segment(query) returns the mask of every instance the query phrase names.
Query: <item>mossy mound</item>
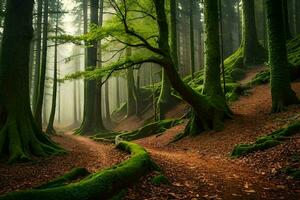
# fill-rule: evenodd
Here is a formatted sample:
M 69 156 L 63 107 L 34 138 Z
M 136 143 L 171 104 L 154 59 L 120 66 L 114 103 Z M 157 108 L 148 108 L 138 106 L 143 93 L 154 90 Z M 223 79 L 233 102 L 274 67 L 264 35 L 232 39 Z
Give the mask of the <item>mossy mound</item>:
M 151 182 L 152 184 L 157 186 L 162 185 L 169 185 L 170 183 L 169 179 L 165 176 L 163 174 L 159 174 L 155 176 L 151 179 Z
M 262 137 L 258 138 L 254 144 L 240 144 L 235 146 L 234 149 L 231 154 L 231 157 L 235 158 L 240 157 L 253 152 L 261 150 L 265 150 L 278 145 L 279 144 L 287 137 L 300 132 L 300 121 L 298 121 L 285 128 L 281 129 L 272 133 L 272 134 Z
M 139 145 L 127 142 L 120 142 L 116 147 L 131 153 L 131 158 L 120 164 L 108 169 L 92 174 L 78 182 L 62 186 L 46 189 L 36 189 L 24 191 L 14 192 L 8 194 L 0 197 L 0 200 L 84 200 L 107 199 L 112 197 L 123 189 L 136 182 L 145 174 L 154 169 L 155 166 L 152 161 L 149 155 L 144 148 L 140 147 Z

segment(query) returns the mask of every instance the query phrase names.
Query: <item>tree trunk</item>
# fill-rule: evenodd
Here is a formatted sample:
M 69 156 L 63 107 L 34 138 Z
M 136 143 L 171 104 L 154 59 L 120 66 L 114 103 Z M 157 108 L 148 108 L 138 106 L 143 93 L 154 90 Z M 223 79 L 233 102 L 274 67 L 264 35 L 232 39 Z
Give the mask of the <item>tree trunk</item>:
M 45 133 L 52 134 L 56 133 L 55 129 L 54 128 L 54 123 L 56 107 L 57 95 L 57 77 L 58 59 L 58 43 L 57 39 L 55 39 L 54 50 L 54 66 L 53 83 L 52 98 L 52 102 L 50 115 L 48 125 Z M 59 36 L 58 35 L 59 15 L 59 1 L 57 0 L 56 3 L 57 3 L 56 14 L 56 19 L 55 24 L 56 22 L 55 29 L 55 37 Z
M 106 118 L 106 122 L 109 124 L 111 124 L 110 107 L 109 98 L 109 84 L 108 80 L 105 84 L 105 108 Z
M 41 0 L 37 0 L 37 17 L 36 38 L 36 42 L 35 64 L 34 76 L 33 87 L 34 88 L 33 90 L 32 101 L 33 113 L 35 113 L 37 104 L 38 93 L 39 89 L 39 83 L 41 58 L 41 45 L 42 27 L 42 21 L 43 5 L 43 1 Z
M 289 19 L 289 13 L 287 0 L 282 0 L 282 10 L 283 14 L 282 12 L 283 18 L 283 25 L 285 32 L 286 40 L 288 40 L 292 39 L 292 36 L 290 28 Z
M 265 58 L 265 52 L 262 46 L 259 44 L 257 34 L 255 19 L 254 0 L 242 0 L 243 15 L 242 40 L 242 47 L 244 50 L 243 62 L 244 66 L 251 66 L 264 63 Z
M 189 11 L 190 29 L 190 72 L 193 80 L 194 77 L 195 69 L 195 52 L 194 35 L 194 7 L 195 5 L 194 0 L 189 0 Z
M 135 115 L 136 111 L 136 104 L 134 96 L 134 89 L 135 85 L 134 84 L 135 81 L 134 80 L 133 70 L 134 69 L 131 68 L 127 69 L 127 117 L 129 117 L 133 115 Z M 131 50 L 132 49 L 128 48 L 126 50 L 126 56 L 129 57 L 131 56 Z
M 116 107 L 119 108 L 120 106 L 120 90 L 119 81 L 119 77 L 115 77 L 116 81 Z
M 0 103 L 0 154 L 7 155 L 10 162 L 30 159 L 31 155 L 40 156 L 44 156 L 61 152 L 60 148 L 38 129 L 33 118 L 30 107 L 29 86 L 29 58 L 30 44 L 33 34 L 32 22 L 33 0 L 9 0 L 7 3 L 7 9 L 4 28 L 2 48 L 3 50 L 1 54 L 0 61 L 1 68 L 0 73 L 0 94 L 1 98 Z
M 266 0 L 267 12 L 268 37 L 269 57 L 269 64 L 271 67 L 271 83 L 272 105 L 272 112 L 279 112 L 283 110 L 285 106 L 292 104 L 299 103 L 295 93 L 291 88 L 289 77 L 289 68 L 287 57 L 287 53 L 285 35 L 281 28 L 284 27 L 284 19 L 283 15 L 282 4 L 284 0 Z
M 178 52 L 177 35 L 177 11 L 178 7 L 177 0 L 170 0 L 170 12 L 171 10 L 170 16 L 171 34 L 171 52 L 172 58 L 174 62 L 176 69 L 178 69 Z
M 300 34 L 300 1 L 296 0 L 295 1 L 295 24 L 296 22 L 295 26 L 295 30 L 297 35 Z
M 42 58 L 41 69 L 40 71 L 39 86 L 35 113 L 34 118 L 35 116 L 35 120 L 39 129 L 42 130 L 42 114 L 44 97 L 45 83 L 46 77 L 47 59 L 47 55 L 48 35 L 48 0 L 44 0 L 44 7 L 43 26 L 43 35 Z
M 101 98 L 101 88 L 99 83 L 95 80 L 86 80 L 84 108 L 84 114 L 82 123 L 80 128 L 76 132 L 76 134 L 93 134 L 105 130 L 103 123 L 102 117 Z M 98 43 L 94 43 L 92 47 L 87 48 L 87 66 L 95 68 L 97 65 L 97 55 L 98 57 L 97 48 Z M 99 20 L 98 16 L 99 0 L 90 0 L 91 4 L 90 19 L 91 24 L 98 24 Z

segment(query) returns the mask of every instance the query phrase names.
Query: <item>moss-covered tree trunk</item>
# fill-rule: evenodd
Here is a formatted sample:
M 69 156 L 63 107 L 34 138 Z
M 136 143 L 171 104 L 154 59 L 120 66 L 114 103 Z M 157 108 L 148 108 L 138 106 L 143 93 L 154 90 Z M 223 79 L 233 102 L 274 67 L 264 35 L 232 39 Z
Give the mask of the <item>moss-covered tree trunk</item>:
M 164 116 L 167 111 L 173 104 L 172 102 L 173 100 L 171 93 L 171 86 L 170 81 L 164 68 L 162 71 L 162 78 L 160 95 L 157 103 L 158 105 L 159 120 L 160 119 L 164 119 Z
M 266 0 L 267 15 L 268 37 L 269 60 L 269 64 L 271 67 L 271 82 L 272 104 L 272 112 L 279 112 L 283 110 L 285 106 L 292 104 L 299 103 L 295 93 L 291 88 L 289 76 L 289 67 L 287 58 L 286 39 L 285 32 L 283 31 L 284 23 L 282 4 L 284 0 Z
M 109 83 L 108 80 L 105 84 L 105 108 L 106 122 L 109 124 L 111 124 L 110 107 L 109 98 Z
M 209 130 L 217 128 L 223 120 L 225 116 L 230 113 L 227 113 L 223 103 L 220 103 L 219 101 L 200 94 L 184 83 L 176 70 L 174 63 L 171 58 L 170 49 L 168 42 L 168 37 L 169 33 L 165 9 L 165 0 L 153 0 L 155 6 L 157 17 L 157 21 L 159 29 L 159 38 L 158 42 L 159 44 L 159 48 L 165 53 L 160 63 L 165 69 L 173 88 L 178 92 L 185 101 L 191 105 L 195 112 L 197 116 L 197 120 L 193 122 L 184 135 L 196 134 L 204 130 Z
M 132 116 L 136 114 L 136 104 L 134 96 L 134 91 L 135 83 L 134 85 L 135 80 L 134 79 L 133 68 L 129 68 L 128 70 L 127 68 L 127 117 L 128 117 Z M 128 48 L 126 50 L 126 56 L 129 58 L 131 55 L 131 50 L 132 49 Z
M 80 128 L 76 132 L 76 134 L 93 134 L 105 130 L 103 123 L 102 115 L 101 100 L 101 88 L 99 83 L 95 80 L 86 80 L 85 87 L 84 107 L 84 111 L 83 120 Z M 87 66 L 85 67 L 90 67 L 95 68 L 97 65 L 97 43 L 94 43 L 93 46 L 87 49 Z M 98 16 L 99 0 L 90 0 L 90 22 L 93 24 L 98 24 L 99 20 Z
M 258 41 L 256 25 L 255 14 L 254 0 L 242 0 L 243 17 L 242 30 L 242 44 L 241 44 L 244 51 L 243 60 L 244 67 L 245 66 L 251 66 L 263 63 L 265 58 L 265 52 L 263 48 L 259 43 Z
M 29 59 L 30 43 L 33 35 L 32 22 L 33 0 L 8 0 L 6 9 L 7 8 L 4 27 L 2 50 L 0 60 L 0 97 L 0 156 L 6 155 L 10 162 L 30 159 L 31 155 L 40 156 L 44 156 L 57 153 L 62 150 L 38 129 L 33 118 L 30 107 L 29 90 Z

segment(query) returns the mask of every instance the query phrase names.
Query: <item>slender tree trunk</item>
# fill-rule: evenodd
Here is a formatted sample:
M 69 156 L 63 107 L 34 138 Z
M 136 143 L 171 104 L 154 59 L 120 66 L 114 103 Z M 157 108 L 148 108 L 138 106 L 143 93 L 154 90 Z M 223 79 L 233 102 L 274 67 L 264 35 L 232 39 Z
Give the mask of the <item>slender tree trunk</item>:
M 116 107 L 119 108 L 120 106 L 120 90 L 119 81 L 119 77 L 114 78 L 116 79 Z
M 176 67 L 177 70 L 178 68 L 178 52 L 177 35 L 177 11 L 178 7 L 177 0 L 170 0 L 170 5 L 171 15 L 170 19 L 171 29 L 171 48 L 171 52 L 172 58 Z
M 134 86 L 135 88 L 134 81 L 135 83 L 134 79 L 133 70 L 134 69 L 131 68 L 127 69 L 127 117 L 129 117 L 133 115 L 135 115 L 136 111 L 135 101 L 134 96 Z M 126 56 L 129 57 L 131 56 L 131 50 L 132 49 L 128 48 L 126 50 Z
M 194 78 L 195 68 L 195 52 L 194 35 L 194 7 L 195 5 L 194 0 L 189 0 L 189 10 L 190 28 L 190 70 L 192 78 L 192 79 Z
M 36 45 L 35 64 L 34 76 L 33 87 L 34 87 L 33 91 L 32 102 L 33 111 L 35 114 L 37 103 L 37 101 L 39 89 L 39 83 L 41 58 L 41 45 L 42 27 L 42 22 L 43 4 L 43 0 L 37 0 L 37 16 L 36 39 Z
M 269 63 L 271 67 L 271 83 L 272 105 L 272 112 L 279 112 L 283 110 L 285 106 L 292 104 L 299 103 L 299 101 L 295 93 L 291 88 L 289 76 L 288 62 L 287 57 L 287 52 L 285 38 L 285 34 L 282 30 L 282 27 L 284 27 L 284 17 L 283 13 L 282 4 L 284 0 L 266 0 L 267 12 L 268 37 L 269 57 Z
M 109 84 L 108 80 L 105 84 L 105 108 L 106 118 L 106 122 L 109 124 L 111 124 L 110 110 L 109 95 Z
M 42 61 L 40 73 L 39 84 L 38 96 L 36 105 L 35 116 L 34 114 L 35 120 L 39 129 L 42 130 L 42 114 L 44 97 L 45 83 L 46 77 L 47 59 L 47 55 L 48 35 L 48 0 L 44 0 L 44 7 L 43 26 L 43 37 L 42 56 Z
M 29 60 L 30 44 L 33 34 L 32 22 L 33 0 L 9 0 L 7 3 L 2 46 L 2 50 L 0 58 L 0 64 L 1 68 L 0 73 L 0 151 L 0 155 L 6 155 L 10 162 L 28 160 L 32 155 L 39 156 L 44 156 L 61 152 L 60 148 L 38 129 L 33 118 L 30 107 L 29 86 Z
M 283 20 L 284 18 L 283 25 L 285 31 L 286 39 L 287 40 L 293 39 L 292 38 L 292 36 L 290 28 L 289 19 L 289 13 L 287 0 L 282 0 L 282 4 Z
M 52 100 L 51 110 L 48 125 L 45 133 L 52 134 L 56 133 L 55 129 L 54 128 L 54 122 L 56 109 L 57 93 L 57 77 L 58 59 L 58 43 L 57 39 L 55 39 L 54 50 L 54 68 L 53 81 Z M 56 1 L 57 5 L 56 14 L 56 19 L 55 24 L 56 22 L 55 29 L 55 37 L 59 36 L 58 35 L 58 33 L 59 13 L 58 15 L 59 9 L 59 0 Z

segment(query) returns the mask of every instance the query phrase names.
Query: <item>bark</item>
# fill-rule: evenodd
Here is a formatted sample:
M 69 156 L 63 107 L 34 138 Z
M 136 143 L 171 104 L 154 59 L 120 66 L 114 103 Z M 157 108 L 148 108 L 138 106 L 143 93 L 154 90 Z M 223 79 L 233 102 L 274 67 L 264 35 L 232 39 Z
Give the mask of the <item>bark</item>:
M 178 68 L 178 51 L 177 34 L 177 13 L 178 5 L 177 0 L 170 0 L 170 11 L 171 11 L 170 15 L 171 15 L 170 17 L 171 33 L 170 32 L 171 38 L 171 53 L 174 64 L 176 67 L 177 70 Z
M 289 76 L 289 68 L 287 57 L 287 50 L 285 40 L 286 34 L 282 31 L 282 27 L 284 27 L 284 19 L 283 15 L 282 4 L 284 0 L 266 0 L 267 15 L 268 37 L 269 59 L 269 64 L 271 67 L 271 83 L 272 105 L 272 112 L 279 112 L 283 110 L 285 106 L 292 104 L 299 103 L 299 101 L 295 93 L 291 88 Z
M 195 69 L 195 52 L 194 35 L 194 9 L 195 4 L 194 0 L 189 0 L 189 11 L 190 29 L 190 72 L 193 80 L 194 77 Z
M 95 80 L 86 80 L 85 85 L 84 113 L 83 120 L 80 128 L 75 133 L 83 135 L 88 134 L 93 134 L 105 130 L 103 123 L 102 117 L 101 98 L 101 88 L 99 83 Z M 95 68 L 97 65 L 98 56 L 97 49 L 98 44 L 94 42 L 93 46 L 87 49 L 87 67 Z M 90 16 L 90 22 L 93 24 L 98 24 L 99 20 L 98 16 L 99 0 L 90 0 L 91 5 Z
M 289 19 L 289 12 L 287 0 L 282 0 L 282 9 L 283 21 L 283 25 L 285 32 L 286 40 L 288 40 L 292 39 L 292 36 L 290 28 Z
M 1 98 L 0 103 L 0 154 L 6 155 L 10 162 L 12 162 L 30 159 L 32 155 L 37 156 L 44 156 L 63 152 L 63 151 L 39 130 L 34 121 L 30 108 L 29 85 L 29 60 L 30 44 L 33 34 L 32 22 L 33 0 L 11 0 L 7 2 L 7 9 L 4 27 L 2 50 L 0 61 L 1 68 L 0 73 L 0 94 Z
M 244 66 L 251 66 L 264 63 L 265 58 L 265 53 L 263 47 L 259 44 L 257 34 L 255 19 L 254 0 L 242 0 L 243 17 L 242 30 L 242 47 L 244 50 L 243 62 Z
M 56 133 L 55 129 L 54 128 L 54 122 L 56 109 L 57 93 L 57 84 L 58 80 L 57 77 L 58 59 L 58 43 L 57 39 L 55 39 L 54 50 L 54 64 L 53 81 L 52 100 L 51 110 L 48 125 L 45 133 L 52 134 Z M 57 5 L 56 12 L 56 19 L 55 24 L 56 22 L 55 29 L 55 35 L 57 38 L 58 34 L 58 30 L 59 16 L 58 11 L 59 13 L 59 6 L 58 8 L 59 2 L 60 1 L 56 1 Z
M 111 124 L 110 107 L 109 98 L 109 82 L 107 81 L 105 85 L 105 108 L 106 118 L 106 122 L 109 124 Z
M 114 78 L 116 79 L 116 107 L 119 108 L 120 106 L 120 90 L 119 81 L 119 77 Z
M 37 104 L 38 93 L 39 89 L 39 81 L 40 71 L 40 67 L 41 61 L 40 63 L 41 57 L 41 44 L 42 28 L 42 24 L 43 2 L 42 0 L 38 0 L 37 3 L 37 18 L 36 37 L 36 41 L 35 46 L 36 44 L 35 63 L 34 78 L 33 85 L 34 89 L 32 98 L 33 112 L 35 112 Z
M 48 0 L 44 0 L 44 7 L 43 26 L 43 32 L 42 51 L 42 57 L 40 73 L 38 89 L 37 100 L 36 105 L 36 109 L 34 115 L 35 120 L 39 129 L 42 130 L 42 114 L 44 97 L 45 83 L 46 77 L 47 59 L 47 55 L 48 35 Z

